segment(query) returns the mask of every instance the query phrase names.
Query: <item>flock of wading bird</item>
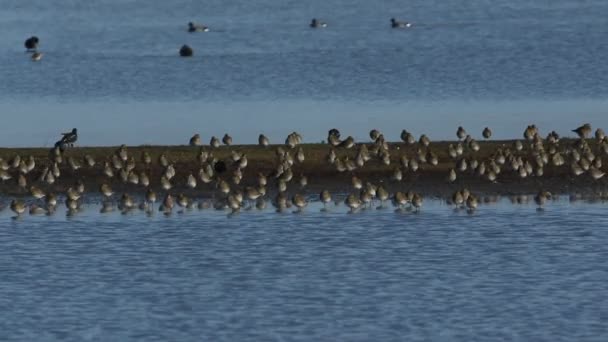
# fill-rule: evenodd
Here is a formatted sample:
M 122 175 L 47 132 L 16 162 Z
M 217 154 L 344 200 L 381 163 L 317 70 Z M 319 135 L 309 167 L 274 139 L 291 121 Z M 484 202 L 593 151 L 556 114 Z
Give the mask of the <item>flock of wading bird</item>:
M 232 139 L 227 133 L 221 140 L 213 136 L 208 146 L 203 146 L 200 135 L 196 134 L 188 141 L 193 150 L 191 163 L 173 164 L 164 153 L 159 156 L 156 168 L 161 170 L 158 182 L 151 182 L 153 160 L 145 148 L 141 152 L 139 163 L 124 144 L 101 160 L 95 160 L 90 154 L 77 159 L 69 155 L 78 149 L 51 148 L 48 159 L 36 161 L 34 157 L 13 156 L 9 162 L 0 158 L 0 179 L 6 188 L 6 182 L 11 182 L 25 194 L 12 200 L 9 208 L 19 217 L 27 212 L 33 215 L 55 214 L 59 202 L 64 201 L 68 216 L 82 211 L 86 184 L 77 177 L 69 178 L 73 185 L 64 184 L 65 191 L 59 196 L 47 189 L 57 188 L 63 174 L 71 170 L 74 176 L 79 169 L 87 169 L 102 181 L 95 183 L 102 197 L 101 214 L 119 209 L 123 214 L 140 210 L 150 214 L 157 210 L 167 215 L 175 211 L 211 208 L 228 211 L 231 215 L 243 209 L 264 209 L 269 201 L 279 213 L 294 207 L 294 212 L 301 212 L 313 198 L 306 190 L 308 179 L 303 173 L 293 177 L 298 168 L 307 161 L 301 134 L 294 132 L 287 136 L 284 145 L 271 146 L 268 138 L 263 134 L 259 136 L 259 149 L 276 158 L 271 172 L 252 175 L 256 181 L 246 186 L 241 182 L 249 164 L 247 154 L 233 150 Z M 351 212 L 373 208 L 375 203 L 380 205 L 376 209 L 386 208 L 385 203 L 390 200 L 399 211 L 419 211 L 423 203 L 423 195 L 412 191 L 391 191 L 390 184 L 401 181 L 406 173 L 415 174 L 421 169 L 432 170 L 440 161 L 429 138 L 423 134 L 417 139 L 404 129 L 401 134 L 401 142 L 388 144 L 381 132 L 375 129 L 370 131 L 371 142 L 358 143 L 350 136 L 342 139 L 338 129 L 330 129 L 327 139 L 327 154 L 321 164 L 330 168 L 335 175 L 348 174 L 352 187 L 336 196 L 325 190 L 321 191 L 318 198 L 326 211 L 329 203 L 344 203 Z M 601 128 L 595 131 L 595 141 L 591 141 L 592 129 L 588 123 L 572 131 L 579 137 L 560 144 L 560 136 L 554 131 L 543 138 L 535 125 L 528 125 L 523 134 L 524 139 L 501 145 L 483 156 L 479 153 L 481 145 L 460 126 L 456 133 L 458 140 L 447 145 L 447 160 L 441 160 L 451 166 L 447 172 L 446 182 L 452 183 L 462 175 L 468 174 L 492 183 L 505 174 L 518 178 L 543 177 L 545 168 L 567 168 L 564 173 L 577 177 L 587 175 L 590 182 L 597 181 L 604 176 L 601 156 L 608 155 L 608 139 Z M 480 199 L 465 187 L 452 194 L 448 202 L 458 210 L 467 210 L 470 214 L 477 209 Z M 356 176 L 369 164 L 382 165 L 391 169 L 391 176 L 367 181 Z M 557 197 L 542 189 L 533 197 L 540 210 L 547 201 Z M 192 192 L 202 190 L 204 186 L 212 193 L 204 198 L 189 197 L 184 194 L 185 190 Z M 219 159 L 213 154 L 223 145 L 230 150 L 229 158 Z M 129 192 L 114 191 L 113 186 L 124 189 L 126 185 L 140 189 Z M 482 133 L 483 139 L 491 139 L 492 131 L 486 127 Z M 186 181 L 175 184 L 180 178 Z M 289 195 L 288 184 L 293 188 Z

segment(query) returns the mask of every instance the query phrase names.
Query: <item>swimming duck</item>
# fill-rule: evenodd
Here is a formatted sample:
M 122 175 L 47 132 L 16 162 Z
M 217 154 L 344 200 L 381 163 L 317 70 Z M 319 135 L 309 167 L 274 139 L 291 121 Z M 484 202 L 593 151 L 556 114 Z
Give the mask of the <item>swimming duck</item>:
M 188 32 L 192 33 L 195 32 L 208 32 L 209 30 L 210 29 L 206 26 L 201 24 L 196 24 L 192 22 L 189 22 L 188 25 Z
M 412 26 L 412 24 L 408 22 L 402 21 L 398 21 L 394 18 L 391 18 L 391 27 L 394 28 L 408 28 Z
M 39 52 L 34 52 L 31 57 L 32 61 L 37 61 L 41 60 L 41 59 L 43 55 L 43 53 Z
M 315 18 L 314 17 L 311 21 L 310 26 L 312 28 L 322 28 L 327 27 L 327 23 L 319 20 Z
M 193 56 L 193 50 L 190 46 L 186 45 L 184 45 L 180 48 L 179 53 L 181 57 L 189 57 Z
M 39 42 L 39 38 L 35 36 L 31 36 L 31 37 L 25 40 L 24 45 L 29 53 L 36 50 L 38 46 Z

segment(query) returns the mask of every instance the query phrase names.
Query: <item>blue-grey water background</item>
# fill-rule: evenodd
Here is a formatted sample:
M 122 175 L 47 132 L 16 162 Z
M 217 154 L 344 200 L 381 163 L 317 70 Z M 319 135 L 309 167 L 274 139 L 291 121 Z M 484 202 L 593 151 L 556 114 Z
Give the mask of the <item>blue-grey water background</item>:
M 141 212 L 98 215 L 99 207 L 92 204 L 73 217 L 67 219 L 62 208 L 55 215 L 11 220 L 9 212 L 0 213 L 0 272 L 0 334 L 3 340 L 138 340 L 289 341 L 293 340 L 348 341 L 505 341 L 605 341 L 608 336 L 608 264 L 608 234 L 605 204 L 551 202 L 541 213 L 532 205 L 513 205 L 504 200 L 496 204 L 481 206 L 474 215 L 455 211 L 441 201 L 427 201 L 420 213 L 370 210 L 348 215 L 344 207 L 330 206 L 329 212 L 320 213 L 321 204 L 311 204 L 302 214 L 275 213 L 273 209 L 246 211 L 228 218 L 222 210 L 191 211 L 166 217 L 158 213 L 150 217 Z
M 321 141 L 331 126 L 364 140 L 370 128 L 380 128 L 389 139 L 396 139 L 402 128 L 437 139 L 453 138 L 457 124 L 478 135 L 484 126 L 493 126 L 496 138 L 519 137 L 524 126 L 535 122 L 544 133 L 554 129 L 563 134 L 584 122 L 608 126 L 607 1 L 574 1 L 473 0 L 469 1 L 203 1 L 32 1 L 1 0 L 0 11 L 0 146 L 45 146 L 53 143 L 59 132 L 79 127 L 81 145 L 182 144 L 195 132 L 207 141 L 211 135 L 232 134 L 236 143 L 253 143 L 261 131 L 277 142 L 296 129 L 309 142 Z M 556 202 L 540 213 L 532 206 L 513 206 L 507 203 L 482 207 L 474 216 L 454 212 L 441 202 L 427 200 L 421 214 L 396 214 L 389 210 L 347 215 L 342 208 L 323 214 L 313 205 L 300 215 L 250 211 L 227 219 L 225 212 L 205 211 L 170 216 L 100 214 L 92 207 L 70 219 L 62 215 L 11 220 L 8 210 L 0 213 L 0 340 L 226 340 L 459 341 L 488 340 L 607 341 L 608 302 L 607 225 L 604 204 Z M 30 61 L 22 46 L 25 37 L 39 35 L 44 58 L 38 64 Z M 390 30 L 387 19 L 394 17 L 415 22 L 411 30 Z M 185 24 L 192 20 L 210 25 L 209 33 L 187 34 Z M 177 58 L 177 49 L 186 42 L 196 50 L 193 59 Z M 330 22 L 326 30 L 311 30 L 306 26 L 313 16 Z
M 0 146 L 39 146 L 53 143 L 58 131 L 79 127 L 82 145 L 157 144 L 182 144 L 197 131 L 207 142 L 210 136 L 231 133 L 237 143 L 253 143 L 261 131 L 275 141 L 282 141 L 287 134 L 297 129 L 309 143 L 324 139 L 329 128 L 336 127 L 362 140 L 371 128 L 381 129 L 389 139 L 397 139 L 402 128 L 437 139 L 454 138 L 454 126 L 463 125 L 478 136 L 485 125 L 493 127 L 497 138 L 520 137 L 524 126 L 535 122 L 545 133 L 553 129 L 565 134 L 585 121 L 605 128 L 608 92 L 607 35 L 608 2 L 601 0 L 569 1 L 490 0 L 454 1 L 425 0 L 399 1 L 219 1 L 108 0 L 89 2 L 76 1 L 2 0 L 0 15 L 0 112 L 4 119 Z M 41 38 L 40 50 L 46 54 L 40 63 L 32 63 L 24 52 L 23 39 L 35 34 Z M 188 20 L 210 25 L 209 33 L 190 34 L 185 31 Z M 389 27 L 390 16 L 415 23 L 411 30 L 394 30 Z M 178 58 L 180 45 L 189 44 L 196 50 L 193 59 Z M 327 29 L 313 30 L 307 26 L 312 16 L 328 21 Z

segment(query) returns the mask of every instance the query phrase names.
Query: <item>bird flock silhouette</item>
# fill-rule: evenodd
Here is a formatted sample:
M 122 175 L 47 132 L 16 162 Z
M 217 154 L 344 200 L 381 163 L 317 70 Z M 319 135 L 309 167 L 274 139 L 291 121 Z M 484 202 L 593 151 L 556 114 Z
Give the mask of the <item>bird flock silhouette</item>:
M 369 133 L 370 141 L 358 142 L 351 136 L 342 137 L 340 131 L 334 128 L 328 131 L 323 156 L 307 156 L 307 149 L 319 151 L 319 146 L 303 144 L 303 137 L 297 132 L 290 133 L 282 144 L 271 145 L 269 137 L 259 134 L 257 146 L 242 145 L 234 149 L 232 136 L 226 134 L 220 139 L 213 136 L 205 146 L 199 133 L 189 138 L 187 162 L 173 162 L 167 153 L 162 153 L 154 160 L 145 147 L 141 147 L 139 156 L 134 155 L 125 144 L 105 156 L 82 155 L 81 148 L 72 146 L 77 136 L 75 131 L 64 133 L 63 138 L 49 151 L 47 159 L 16 155 L 6 159 L 0 158 L 0 179 L 5 192 L 2 197 L 14 196 L 9 207 L 19 217 L 28 212 L 33 215 L 53 215 L 62 203 L 68 215 L 75 215 L 85 207 L 85 198 L 100 198 L 102 213 L 117 211 L 127 213 L 140 211 L 150 214 L 157 212 L 167 215 L 188 210 L 214 208 L 233 215 L 245 209 L 265 209 L 270 202 L 278 212 L 288 211 L 303 212 L 310 201 L 320 201 L 324 211 L 331 210 L 330 204 L 346 206 L 350 213 L 372 209 L 385 209 L 390 202 L 397 211 L 419 212 L 423 204 L 423 193 L 403 189 L 403 180 L 409 176 L 410 184 L 416 184 L 416 175 L 437 172 L 446 172 L 441 184 L 463 185 L 445 200 L 457 210 L 476 211 L 480 203 L 492 201 L 469 190 L 466 183 L 473 179 L 479 182 L 496 183 L 504 179 L 507 184 L 515 179 L 543 179 L 546 170 L 600 187 L 604 175 L 602 157 L 608 154 L 608 139 L 602 129 L 598 128 L 594 136 L 590 123 L 574 129 L 577 139 L 562 139 L 555 130 L 543 137 L 535 124 L 525 127 L 522 140 L 515 140 L 511 143 L 484 144 L 477 141 L 461 126 L 456 129 L 457 142 L 434 143 L 425 133 L 416 138 L 406 130 L 401 131 L 399 142 L 388 142 L 380 130 L 372 129 Z M 545 189 L 531 189 L 535 196 L 516 196 L 512 201 L 520 203 L 533 199 L 540 211 L 550 200 L 559 196 Z M 315 194 L 308 189 L 318 189 L 325 177 L 345 186 L 332 193 L 328 187 Z M 492 138 L 492 130 L 487 127 L 480 133 L 483 140 Z M 248 148 L 256 155 L 251 160 L 247 153 Z M 325 169 L 321 176 L 315 169 Z M 436 145 L 447 149 L 441 153 Z M 7 206 L 0 203 L 0 211 Z M 492 149 L 481 152 L 482 147 Z

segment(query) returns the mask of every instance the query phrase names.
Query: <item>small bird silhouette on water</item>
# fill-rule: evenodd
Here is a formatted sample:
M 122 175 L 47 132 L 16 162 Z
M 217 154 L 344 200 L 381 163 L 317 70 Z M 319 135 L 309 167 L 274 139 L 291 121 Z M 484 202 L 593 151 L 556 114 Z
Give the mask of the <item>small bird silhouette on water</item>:
M 27 51 L 30 52 L 35 52 L 37 49 L 39 42 L 39 38 L 35 36 L 33 36 L 25 40 L 24 45 L 25 46 Z
M 189 22 L 188 25 L 188 32 L 192 33 L 197 32 L 208 32 L 209 30 L 210 29 L 206 26 L 201 24 L 196 24 L 192 22 Z
M 315 18 L 314 18 L 310 21 L 312 22 L 308 25 L 312 28 L 322 28 L 327 27 L 327 23 L 323 21 L 321 21 Z
M 179 53 L 181 57 L 189 57 L 193 56 L 193 50 L 190 46 L 186 45 L 184 45 L 180 48 Z
M 409 22 L 405 21 L 399 21 L 394 18 L 391 18 L 391 27 L 394 28 L 408 28 L 412 26 L 413 25 Z

